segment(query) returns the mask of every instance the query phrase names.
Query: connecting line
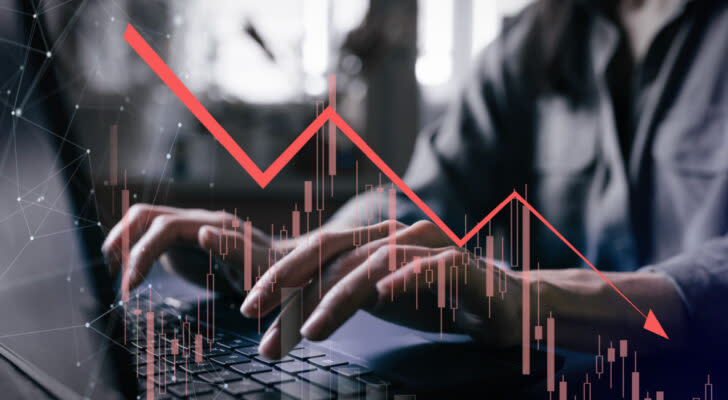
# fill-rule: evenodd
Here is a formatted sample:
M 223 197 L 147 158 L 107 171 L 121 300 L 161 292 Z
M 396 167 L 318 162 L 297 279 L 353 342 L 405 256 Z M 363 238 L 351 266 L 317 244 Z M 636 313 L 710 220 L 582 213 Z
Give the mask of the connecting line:
M 638 312 L 645 318 L 648 316 L 643 312 L 619 289 L 599 270 L 578 250 L 530 204 L 515 191 L 512 196 L 514 196 L 520 202 L 550 230 L 571 250 L 606 282 L 626 301 Z
M 205 108 L 133 27 L 129 23 L 123 37 L 127 42 L 195 116 L 258 184 L 261 188 L 265 188 L 326 122 L 331 121 L 371 160 L 373 164 L 438 226 L 458 247 L 462 247 L 505 207 L 514 199 L 518 201 L 542 222 L 583 261 L 590 267 L 639 313 L 646 319 L 645 329 L 667 338 L 651 310 L 647 316 L 559 232 L 532 206 L 520 195 L 515 191 L 507 197 L 467 233 L 461 238 L 450 229 L 445 223 L 374 151 L 331 107 L 327 107 L 283 152 L 265 171 L 261 170 L 247 154 Z

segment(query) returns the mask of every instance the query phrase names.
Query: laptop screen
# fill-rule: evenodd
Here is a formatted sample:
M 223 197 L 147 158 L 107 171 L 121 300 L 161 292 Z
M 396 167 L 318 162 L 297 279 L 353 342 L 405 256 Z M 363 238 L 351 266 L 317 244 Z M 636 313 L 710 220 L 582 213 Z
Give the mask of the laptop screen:
M 88 233 L 101 234 L 96 220 L 89 218 L 88 207 L 95 207 L 95 200 L 90 185 L 81 179 L 82 174 L 88 175 L 90 154 L 55 126 L 49 113 L 48 97 L 40 80 L 42 74 L 32 68 L 33 58 L 24 48 L 11 44 L 27 42 L 22 19 L 14 18 L 18 13 L 0 13 L 0 55 L 0 79 L 3 95 L 0 113 L 0 267 L 0 354 L 28 368 L 23 370 L 58 395 L 69 389 L 79 397 L 98 398 L 119 398 L 119 376 L 113 366 L 119 365 L 119 354 L 109 323 L 111 301 L 111 284 L 106 278 L 106 285 L 99 285 L 99 270 L 92 270 L 84 239 Z

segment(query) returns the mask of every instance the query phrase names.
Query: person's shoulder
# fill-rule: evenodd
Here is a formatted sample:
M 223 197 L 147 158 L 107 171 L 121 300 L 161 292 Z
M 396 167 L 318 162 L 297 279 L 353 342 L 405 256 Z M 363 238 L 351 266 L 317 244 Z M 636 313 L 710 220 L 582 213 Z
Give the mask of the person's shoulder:
M 540 12 L 538 2 L 533 2 L 516 12 L 503 17 L 500 23 L 500 30 L 493 40 L 476 54 L 474 58 L 474 69 L 478 78 L 484 80 L 504 82 L 505 81 L 521 81 L 524 73 L 521 62 L 534 46 L 533 39 L 535 30 L 538 28 Z

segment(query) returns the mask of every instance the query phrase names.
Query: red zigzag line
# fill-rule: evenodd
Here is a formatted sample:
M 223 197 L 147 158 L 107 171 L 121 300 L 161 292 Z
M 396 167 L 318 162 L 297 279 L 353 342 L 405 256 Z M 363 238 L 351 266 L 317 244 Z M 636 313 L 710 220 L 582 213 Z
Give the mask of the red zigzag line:
M 187 88 L 167 65 L 130 24 L 125 31 L 124 38 L 127 42 L 232 156 L 262 188 L 266 187 L 269 183 L 327 121 L 332 120 L 337 127 L 413 202 L 459 247 L 463 246 L 499 212 L 514 199 L 521 203 L 603 279 L 626 301 L 645 318 L 648 317 L 561 234 L 529 203 L 515 191 L 507 197 L 466 234 L 461 239 L 445 223 L 368 145 L 333 109 L 327 107 L 283 152 L 266 170 L 262 171 L 221 125 L 214 118 Z

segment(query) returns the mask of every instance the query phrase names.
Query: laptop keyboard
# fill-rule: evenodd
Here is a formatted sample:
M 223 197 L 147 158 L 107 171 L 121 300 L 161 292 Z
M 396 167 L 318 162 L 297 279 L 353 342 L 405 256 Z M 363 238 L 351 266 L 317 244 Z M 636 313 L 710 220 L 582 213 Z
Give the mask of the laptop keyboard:
M 155 313 L 154 364 L 154 399 L 244 399 L 253 400 L 292 399 L 321 400 L 342 398 L 351 399 L 387 399 L 391 383 L 364 367 L 351 362 L 344 356 L 325 350 L 320 350 L 304 343 L 295 348 L 286 356 L 279 360 L 272 360 L 257 354 L 257 340 L 217 328 L 213 341 L 203 340 L 201 357 L 195 354 L 193 340 L 191 349 L 182 345 L 183 321 L 189 322 L 197 333 L 197 323 L 191 315 L 180 314 L 179 310 L 163 303 L 152 303 L 152 309 Z M 147 354 L 146 325 L 143 315 L 127 312 L 127 347 L 132 354 L 130 367 L 136 370 L 139 390 L 138 399 L 147 399 Z M 149 304 L 147 299 L 140 295 L 139 304 Z M 162 323 L 160 311 L 164 311 L 164 328 L 160 330 Z M 206 332 L 207 327 L 200 323 L 200 332 Z M 179 347 L 173 352 L 175 342 Z

